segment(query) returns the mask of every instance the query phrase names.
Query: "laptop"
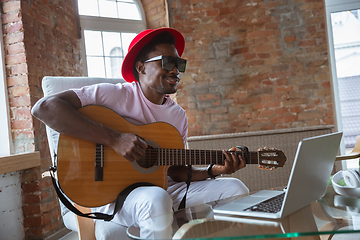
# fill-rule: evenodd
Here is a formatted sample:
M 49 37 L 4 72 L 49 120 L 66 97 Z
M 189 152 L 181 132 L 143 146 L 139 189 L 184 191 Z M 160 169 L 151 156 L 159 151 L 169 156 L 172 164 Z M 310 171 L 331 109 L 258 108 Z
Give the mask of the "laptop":
M 253 217 L 275 219 L 280 219 L 304 207 L 314 201 L 322 197 L 325 193 L 337 153 L 338 153 L 342 132 L 338 132 L 304 139 L 299 142 L 288 184 L 282 191 L 272 190 L 262 190 L 256 193 L 223 205 L 222 206 L 214 207 L 213 211 L 215 215 L 232 215 Z M 275 208 L 273 209 L 274 202 L 280 203 Z

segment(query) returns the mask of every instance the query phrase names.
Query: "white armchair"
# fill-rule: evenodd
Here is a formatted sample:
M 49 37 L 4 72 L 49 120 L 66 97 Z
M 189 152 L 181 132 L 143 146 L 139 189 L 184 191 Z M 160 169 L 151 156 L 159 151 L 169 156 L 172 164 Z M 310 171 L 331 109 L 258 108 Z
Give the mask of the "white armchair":
M 79 239 L 84 239 L 88 240 L 97 239 L 128 239 L 126 232 L 126 228 L 111 222 L 99 221 L 95 225 L 93 220 L 89 218 L 80 217 L 76 215 L 67 208 L 60 202 L 61 212 L 65 226 L 69 229 L 78 232 Z M 126 82 L 122 79 L 90 78 L 92 77 L 53 77 L 45 76 L 42 81 L 42 87 L 44 96 L 48 96 L 54 94 L 70 89 L 98 83 L 111 83 L 115 84 L 121 82 Z M 54 155 L 57 151 L 59 133 L 46 126 L 46 130 L 52 162 L 54 164 Z M 91 211 L 90 208 L 80 207 L 82 206 L 75 206 L 81 211 L 86 213 Z

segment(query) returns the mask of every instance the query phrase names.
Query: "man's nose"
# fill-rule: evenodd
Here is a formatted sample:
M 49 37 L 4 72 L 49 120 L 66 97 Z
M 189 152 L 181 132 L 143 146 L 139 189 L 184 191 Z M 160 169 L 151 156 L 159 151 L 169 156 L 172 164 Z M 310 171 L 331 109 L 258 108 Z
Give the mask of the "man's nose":
M 169 71 L 172 73 L 178 76 L 180 75 L 180 73 L 177 67 L 178 66 L 173 66 L 175 67 L 171 70 L 173 71 Z

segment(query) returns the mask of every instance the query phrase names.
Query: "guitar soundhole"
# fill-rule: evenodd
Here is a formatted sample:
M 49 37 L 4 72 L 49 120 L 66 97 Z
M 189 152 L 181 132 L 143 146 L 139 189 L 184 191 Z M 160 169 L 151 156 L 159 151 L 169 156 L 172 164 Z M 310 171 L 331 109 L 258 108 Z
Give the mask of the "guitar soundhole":
M 148 148 L 147 148 L 145 153 L 141 159 L 136 161 L 138 162 L 137 163 L 140 167 L 145 168 L 150 168 L 154 166 L 156 162 L 156 152 L 152 149 L 154 149 L 152 146 L 148 145 Z

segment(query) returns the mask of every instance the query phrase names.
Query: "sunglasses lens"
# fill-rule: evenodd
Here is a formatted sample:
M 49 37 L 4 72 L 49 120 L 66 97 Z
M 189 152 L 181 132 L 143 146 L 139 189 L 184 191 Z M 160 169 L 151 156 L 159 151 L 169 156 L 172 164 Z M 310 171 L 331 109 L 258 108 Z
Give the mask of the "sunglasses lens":
M 172 71 L 176 65 L 175 63 L 169 62 L 167 63 L 163 63 L 163 69 L 168 71 Z
M 186 60 L 184 59 L 179 58 L 175 57 L 167 56 L 163 56 L 162 59 L 162 67 L 163 69 L 168 71 L 172 71 L 174 69 L 175 65 L 179 71 L 180 72 L 185 72 L 186 64 Z
M 180 72 L 185 72 L 186 66 L 186 60 L 184 59 L 179 59 L 179 61 L 178 68 Z

